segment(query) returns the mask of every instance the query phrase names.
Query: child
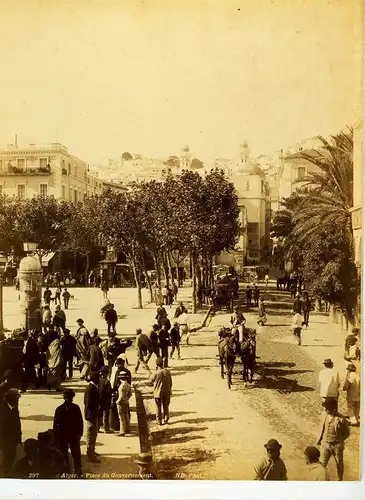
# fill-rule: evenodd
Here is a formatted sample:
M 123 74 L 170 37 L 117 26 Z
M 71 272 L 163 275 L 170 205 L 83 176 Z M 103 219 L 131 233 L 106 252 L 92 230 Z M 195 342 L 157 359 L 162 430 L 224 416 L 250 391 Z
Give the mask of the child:
M 303 320 L 302 316 L 298 313 L 297 313 L 295 314 L 294 314 L 292 322 L 293 334 L 296 339 L 297 339 L 298 343 L 298 345 L 301 345 L 301 332 Z
M 119 434 L 119 436 L 124 436 L 130 434 L 130 413 L 129 400 L 132 395 L 132 390 L 131 385 L 127 382 L 128 374 L 125 372 L 121 372 L 119 375 L 121 382 L 118 389 L 118 398 L 116 402 L 117 407 L 122 430 Z

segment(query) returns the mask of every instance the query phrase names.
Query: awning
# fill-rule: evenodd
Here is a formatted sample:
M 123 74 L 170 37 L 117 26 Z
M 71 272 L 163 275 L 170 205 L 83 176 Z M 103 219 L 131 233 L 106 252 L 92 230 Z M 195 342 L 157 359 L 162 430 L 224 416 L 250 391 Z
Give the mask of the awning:
M 42 257 L 42 265 L 43 267 L 47 267 L 49 264 L 50 260 L 54 257 L 55 253 L 56 252 L 51 252 Z

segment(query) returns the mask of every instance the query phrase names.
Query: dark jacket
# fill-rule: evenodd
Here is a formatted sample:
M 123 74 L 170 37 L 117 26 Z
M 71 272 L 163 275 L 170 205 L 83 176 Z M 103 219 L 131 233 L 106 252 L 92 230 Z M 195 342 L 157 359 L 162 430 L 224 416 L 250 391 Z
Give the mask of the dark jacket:
M 6 400 L 0 402 L 1 406 L 0 411 L 0 450 L 2 447 L 4 448 L 16 446 L 16 444 L 21 443 L 21 438 L 22 434 L 21 429 L 21 423 L 19 413 L 19 409 L 16 407 L 10 408 Z
M 109 309 L 105 312 L 105 316 L 104 316 L 107 323 L 116 323 L 118 318 L 117 317 L 117 312 L 113 309 Z
M 105 409 L 109 409 L 111 405 L 112 395 L 112 388 L 110 382 L 108 378 L 101 377 L 99 383 L 100 408 Z
M 159 341 L 158 336 L 158 332 L 153 330 L 150 333 L 149 337 L 152 344 L 157 345 Z
M 24 359 L 25 363 L 29 363 L 36 364 L 38 361 L 39 353 L 38 349 L 38 345 L 36 339 L 29 337 L 26 343 Z
M 99 346 L 92 344 L 89 348 L 88 358 L 89 362 L 90 370 L 95 371 L 99 371 L 104 364 L 104 358 L 101 350 Z
M 17 479 L 31 479 L 32 477 L 36 479 L 39 478 L 41 467 L 40 462 L 40 458 L 36 457 L 32 464 L 29 463 L 28 459 L 25 457 L 20 460 L 16 462 L 13 468 L 13 477 Z M 32 473 L 35 476 L 31 476 Z
M 302 312 L 302 300 L 299 298 L 298 298 L 294 300 L 293 305 L 293 312 L 301 314 Z
M 69 335 L 64 337 L 61 341 L 61 345 L 64 359 L 70 359 L 75 356 L 76 356 L 76 342 L 77 342 L 75 337 L 71 335 Z
M 98 387 L 91 383 L 89 383 L 85 391 L 84 396 L 84 410 L 85 420 L 92 421 L 97 419 L 99 413 L 100 403 L 100 397 Z
M 56 328 L 57 327 L 65 328 L 66 322 L 66 317 L 64 312 L 63 311 L 59 311 L 55 313 L 53 319 L 53 324 Z
M 304 299 L 302 303 L 303 308 L 303 312 L 309 312 L 311 309 L 311 300 L 309 299 Z
M 159 332 L 159 339 L 160 347 L 163 348 L 167 347 L 170 345 L 170 341 L 168 332 L 166 330 L 162 329 Z
M 175 344 L 180 342 L 181 338 L 178 328 L 173 327 L 170 331 L 170 338 L 172 343 L 176 343 Z
M 54 419 L 53 428 L 56 440 L 60 442 L 67 440 L 69 442 L 76 439 L 80 439 L 83 434 L 83 420 L 80 408 L 77 404 L 71 403 L 64 403 L 57 407 L 55 412 Z

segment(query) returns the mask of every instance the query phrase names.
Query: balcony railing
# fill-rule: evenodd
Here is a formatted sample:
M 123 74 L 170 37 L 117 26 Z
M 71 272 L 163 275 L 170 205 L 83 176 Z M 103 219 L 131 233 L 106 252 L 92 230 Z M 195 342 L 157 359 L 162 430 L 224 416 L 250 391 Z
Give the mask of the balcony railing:
M 28 168 L 19 167 L 11 165 L 8 165 L 7 170 L 0 171 L 0 175 L 19 175 L 23 176 L 32 175 L 48 175 L 52 174 L 50 165 L 45 166 L 41 167 L 26 167 Z

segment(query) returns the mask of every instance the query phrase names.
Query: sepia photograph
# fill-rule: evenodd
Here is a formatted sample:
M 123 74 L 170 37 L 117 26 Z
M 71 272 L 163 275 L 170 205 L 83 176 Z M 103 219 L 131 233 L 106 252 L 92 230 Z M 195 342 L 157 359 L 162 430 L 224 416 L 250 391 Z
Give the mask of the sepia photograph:
M 14 480 L 57 480 L 58 492 L 66 481 L 91 480 L 158 481 L 258 481 L 355 482 L 361 480 L 361 295 L 363 211 L 363 97 L 362 93 L 363 1 L 357 0 L 1 0 L 0 51 L 0 478 Z

